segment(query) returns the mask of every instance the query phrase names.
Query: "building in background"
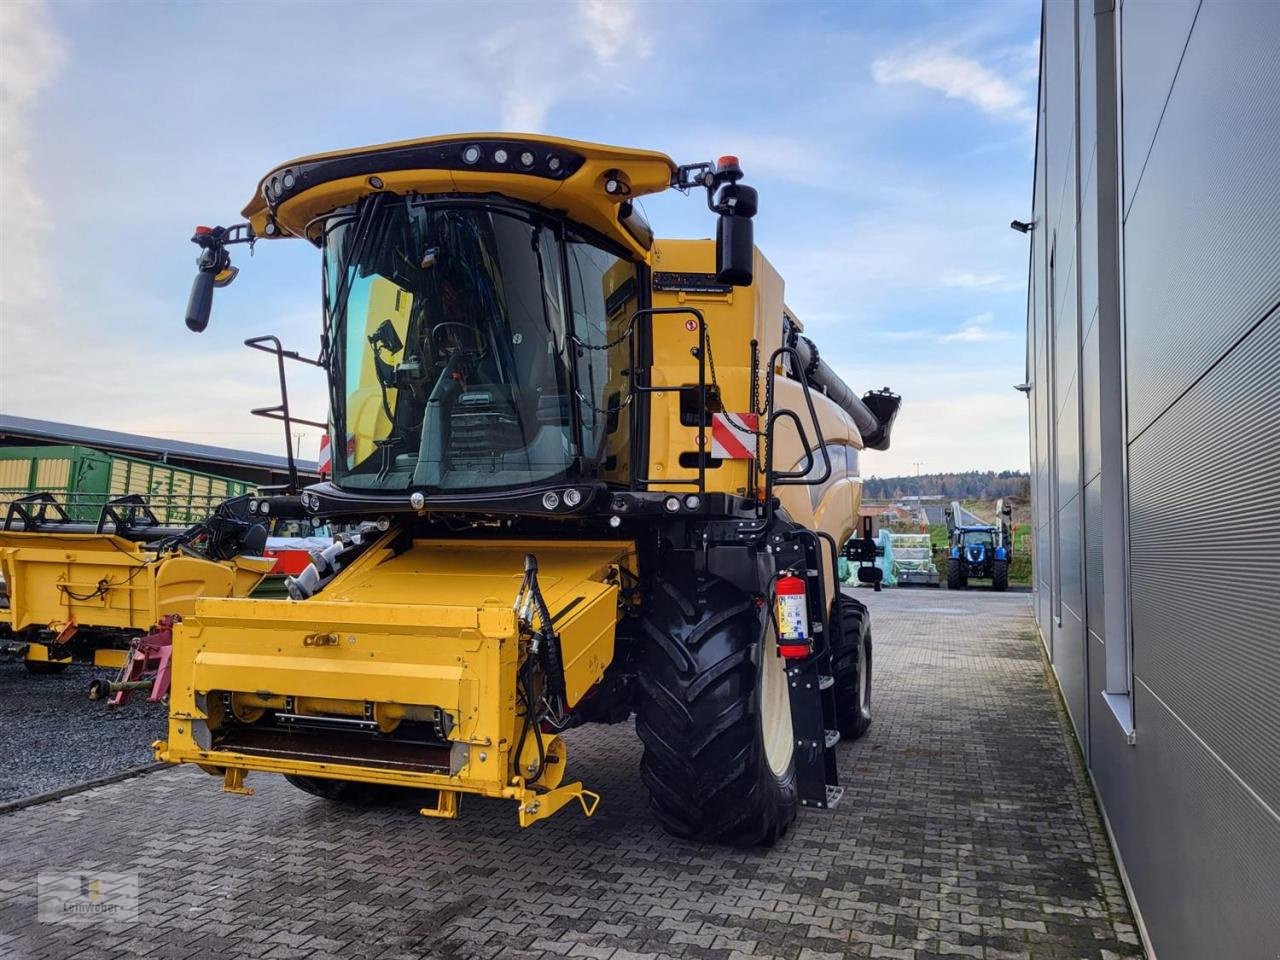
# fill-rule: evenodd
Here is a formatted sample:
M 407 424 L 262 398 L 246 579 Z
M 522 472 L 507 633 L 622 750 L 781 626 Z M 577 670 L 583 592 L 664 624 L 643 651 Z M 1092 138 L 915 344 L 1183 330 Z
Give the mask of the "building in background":
M 1044 4 L 1027 329 L 1036 567 L 1035 614 L 1096 789 L 1150 952 L 1160 960 L 1272 957 L 1280 950 L 1280 224 L 1280 3 L 1261 0 L 1049 0 Z
M 168 439 L 150 437 L 78 425 L 0 414 L 0 447 L 40 444 L 72 445 L 143 460 L 158 461 L 175 467 L 243 481 L 255 487 L 282 485 L 289 481 L 288 461 L 281 456 Z M 301 483 L 315 482 L 319 476 L 316 462 L 298 459 L 296 465 Z

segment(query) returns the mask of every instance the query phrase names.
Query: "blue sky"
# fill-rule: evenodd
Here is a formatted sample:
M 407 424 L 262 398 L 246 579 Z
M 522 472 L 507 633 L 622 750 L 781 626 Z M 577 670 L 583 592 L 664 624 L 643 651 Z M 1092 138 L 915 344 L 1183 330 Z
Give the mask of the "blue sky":
M 1026 468 L 1026 403 L 1010 387 L 1022 380 L 1027 240 L 1006 225 L 1030 210 L 1039 8 L 1036 2 L 739 3 L 577 2 L 543 3 L 24 3 L 0 4 L 0 411 L 237 447 L 280 450 L 276 425 L 247 415 L 248 407 L 274 402 L 272 360 L 239 346 L 245 336 L 271 332 L 312 353 L 319 331 L 319 259 L 305 243 L 261 243 L 234 285 L 218 293 L 213 323 L 202 338 L 188 334 L 181 321 L 196 251 L 187 240 L 195 223 L 233 223 L 262 173 L 285 159 L 311 152 L 447 132 L 500 129 L 534 131 L 661 150 L 683 163 L 735 152 L 762 198 L 755 239 L 786 278 L 788 299 L 829 361 L 859 390 L 889 384 L 905 396 L 892 451 L 865 456 L 865 475 L 976 468 Z M 644 201 L 659 236 L 706 236 L 713 225 L 702 201 L 673 193 Z M 320 414 L 322 385 L 304 374 L 295 381 L 295 406 Z M 315 456 L 317 437 L 304 437 L 303 455 Z

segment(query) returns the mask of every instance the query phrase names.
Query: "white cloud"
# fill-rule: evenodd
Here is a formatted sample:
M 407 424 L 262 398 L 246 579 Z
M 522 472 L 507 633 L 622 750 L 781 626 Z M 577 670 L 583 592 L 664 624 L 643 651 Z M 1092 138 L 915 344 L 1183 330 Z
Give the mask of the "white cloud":
M 541 8 L 496 30 L 481 42 L 480 57 L 471 65 L 498 94 L 503 129 L 524 132 L 543 132 L 548 111 L 562 100 L 599 94 L 610 89 L 625 90 L 625 73 L 618 70 L 618 58 L 625 48 L 629 59 L 646 60 L 653 48 L 640 18 L 642 6 L 635 0 L 579 0 L 576 13 L 570 16 L 577 26 L 568 32 L 563 28 L 564 19 Z
M 45 3 L 11 0 L 0 6 L 0 185 L 0 307 L 11 309 L 29 306 L 49 287 L 49 271 L 43 248 L 43 239 L 53 226 L 42 199 L 34 187 L 35 179 L 31 158 L 29 113 L 37 97 L 57 75 L 65 60 L 63 44 L 49 18 Z
M 1005 280 L 1004 275 L 999 273 L 980 273 L 964 270 L 949 269 L 943 272 L 939 279 L 942 286 L 969 289 L 978 289 L 989 288 L 1001 285 Z
M 902 50 L 877 59 L 872 64 L 872 78 L 881 85 L 900 84 L 915 84 L 941 92 L 948 98 L 967 101 L 990 115 L 1028 122 L 1033 118 L 1033 110 L 1028 106 L 1026 90 L 974 58 L 956 54 L 944 46 Z
M 580 0 L 579 7 L 580 24 L 579 34 L 602 66 L 617 66 L 618 55 L 624 48 L 645 58 L 651 51 L 650 39 L 638 30 L 637 16 L 638 8 L 634 0 Z
M 984 313 L 970 319 L 960 329 L 944 335 L 939 340 L 944 343 L 957 342 L 977 343 L 1011 339 L 1010 334 L 993 328 L 994 315 L 990 313 Z

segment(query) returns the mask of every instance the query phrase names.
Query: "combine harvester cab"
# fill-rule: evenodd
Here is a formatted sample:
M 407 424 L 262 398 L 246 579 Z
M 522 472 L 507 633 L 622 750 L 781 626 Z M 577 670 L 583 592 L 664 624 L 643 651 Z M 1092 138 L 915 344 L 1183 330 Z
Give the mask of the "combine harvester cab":
M 159 760 L 196 763 L 242 794 L 249 772 L 280 773 L 309 794 L 359 801 L 418 787 L 424 815 L 454 817 L 463 793 L 515 801 L 522 827 L 575 802 L 590 816 L 598 799 L 586 769 L 570 781 L 564 732 L 582 724 L 636 721 L 652 811 L 666 829 L 685 838 L 740 844 L 768 843 L 785 831 L 801 806 L 828 808 L 841 797 L 833 749 L 870 724 L 871 635 L 866 607 L 838 591 L 835 556 L 856 525 L 863 448 L 886 449 L 899 398 L 888 389 L 858 398 L 828 366 L 784 302 L 782 279 L 752 242 L 757 192 L 744 184 L 737 158 L 679 166 L 660 153 L 524 135 L 483 134 L 426 139 L 301 158 L 270 171 L 237 226 L 196 228 L 200 265 L 186 316 L 190 330 L 206 329 L 214 289 L 235 277 L 228 248 L 271 238 L 305 238 L 324 251 L 325 306 L 321 357 L 309 360 L 264 337 L 246 343 L 327 370 L 332 480 L 249 504 L 251 516 L 299 515 L 342 532 L 288 583 L 290 599 L 203 599 L 176 628 L 169 739 L 155 745 Z M 716 240 L 656 240 L 633 200 L 671 188 L 702 193 L 717 219 Z M 282 372 L 280 404 L 264 411 L 291 424 Z

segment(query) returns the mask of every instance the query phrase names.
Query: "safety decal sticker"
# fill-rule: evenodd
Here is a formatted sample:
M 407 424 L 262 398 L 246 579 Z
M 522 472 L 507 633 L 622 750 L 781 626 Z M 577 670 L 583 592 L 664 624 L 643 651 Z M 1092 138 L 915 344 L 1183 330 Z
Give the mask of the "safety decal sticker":
M 711 455 L 715 459 L 748 460 L 756 459 L 756 433 L 758 429 L 759 415 L 755 413 L 713 413 L 712 418 L 712 432 Z

